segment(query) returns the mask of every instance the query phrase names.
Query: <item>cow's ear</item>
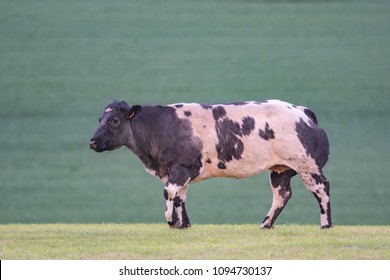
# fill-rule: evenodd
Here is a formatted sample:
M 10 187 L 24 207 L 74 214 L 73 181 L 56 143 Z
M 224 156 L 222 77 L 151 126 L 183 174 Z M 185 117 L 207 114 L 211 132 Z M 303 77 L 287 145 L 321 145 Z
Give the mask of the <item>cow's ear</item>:
M 142 106 L 138 105 L 135 105 L 131 107 L 129 113 L 129 119 L 132 120 L 135 118 L 138 113 L 142 110 Z

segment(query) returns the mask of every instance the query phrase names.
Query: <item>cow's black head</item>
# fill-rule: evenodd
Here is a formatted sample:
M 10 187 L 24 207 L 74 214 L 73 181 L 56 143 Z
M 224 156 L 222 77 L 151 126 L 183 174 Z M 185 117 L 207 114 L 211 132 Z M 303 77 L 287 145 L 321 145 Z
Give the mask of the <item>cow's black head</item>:
M 99 126 L 89 143 L 91 149 L 97 152 L 101 152 L 109 150 L 114 150 L 124 145 L 127 145 L 131 139 L 128 139 L 132 136 L 130 123 L 142 109 L 140 105 L 135 105 L 130 108 L 126 102 L 122 101 L 113 101 L 112 103 L 106 106 L 104 111 L 99 120 Z

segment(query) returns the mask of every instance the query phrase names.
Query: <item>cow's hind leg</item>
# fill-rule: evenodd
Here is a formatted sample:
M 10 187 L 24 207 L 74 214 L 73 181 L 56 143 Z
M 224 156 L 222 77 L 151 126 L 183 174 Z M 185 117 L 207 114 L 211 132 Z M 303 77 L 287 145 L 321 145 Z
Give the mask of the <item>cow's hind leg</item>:
M 312 192 L 319 204 L 320 210 L 320 214 L 321 228 L 329 228 L 333 226 L 331 218 L 330 195 L 330 184 L 326 177 L 323 174 L 321 169 L 317 172 L 313 173 L 301 173 L 300 176 L 307 189 Z
M 276 219 L 283 209 L 292 195 L 290 183 L 291 178 L 297 174 L 294 170 L 288 169 L 280 172 L 273 170 L 270 171 L 270 179 L 271 187 L 273 194 L 273 200 L 272 205 L 267 215 L 263 221 L 261 225 L 262 228 L 272 228 L 274 223 Z

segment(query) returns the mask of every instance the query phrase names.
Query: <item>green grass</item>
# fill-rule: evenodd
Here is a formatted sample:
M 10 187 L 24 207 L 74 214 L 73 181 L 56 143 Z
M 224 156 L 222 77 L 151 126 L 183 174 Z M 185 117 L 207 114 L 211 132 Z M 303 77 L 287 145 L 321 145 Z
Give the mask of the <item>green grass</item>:
M 164 104 L 176 102 L 222 102 L 276 98 L 308 106 L 316 112 L 321 125 L 328 131 L 331 145 L 331 158 L 324 172 L 331 182 L 332 208 L 334 223 L 346 225 L 390 225 L 390 174 L 389 170 L 390 146 L 390 1 L 362 1 L 197 1 L 185 0 L 151 1 L 147 0 L 119 1 L 1 0 L 0 8 L 0 223 L 164 223 L 164 202 L 161 183 L 146 173 L 137 159 L 124 149 L 109 153 L 97 154 L 89 150 L 88 141 L 96 128 L 98 117 L 105 105 L 113 99 L 125 99 L 131 104 Z M 215 178 L 189 187 L 187 208 L 196 233 L 196 224 L 258 224 L 265 216 L 271 203 L 271 193 L 266 173 L 256 177 L 240 181 Z M 293 182 L 293 197 L 276 223 L 319 224 L 319 209 L 316 201 L 296 177 Z
M 171 230 L 164 224 L 83 224 L 79 225 L 59 224 L 24 225 L 13 224 L 0 226 L 0 259 L 7 259 L 245 259 L 333 259 L 337 260 L 386 259 L 390 259 L 390 226 L 340 226 L 327 230 L 320 230 L 318 226 L 308 225 L 282 225 L 270 230 L 261 230 L 257 225 L 197 225 L 190 229 L 184 230 Z

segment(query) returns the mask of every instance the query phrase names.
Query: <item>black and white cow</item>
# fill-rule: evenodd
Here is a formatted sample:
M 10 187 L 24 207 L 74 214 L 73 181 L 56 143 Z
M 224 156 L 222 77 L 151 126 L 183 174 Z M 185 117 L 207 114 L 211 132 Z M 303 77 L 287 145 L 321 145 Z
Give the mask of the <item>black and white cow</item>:
M 100 152 L 126 146 L 138 156 L 149 173 L 159 178 L 165 183 L 164 194 L 166 201 L 165 217 L 170 227 L 177 228 L 185 228 L 191 226 L 185 207 L 186 196 L 189 183 L 197 182 L 214 177 L 244 178 L 269 170 L 273 200 L 272 205 L 261 225 L 262 228 L 271 228 L 292 194 L 289 179 L 298 174 L 308 190 L 312 192 L 319 204 L 321 228 L 332 227 L 329 191 L 330 185 L 322 170 L 328 160 L 329 152 L 329 143 L 325 131 L 319 127 L 316 116 L 310 109 L 277 100 L 270 100 L 260 102 L 240 102 L 225 104 L 210 104 L 182 103 L 163 106 L 144 106 L 136 105 L 129 107 L 125 101 L 115 101 L 107 106 L 99 120 L 99 126 L 89 143 L 91 149 Z

